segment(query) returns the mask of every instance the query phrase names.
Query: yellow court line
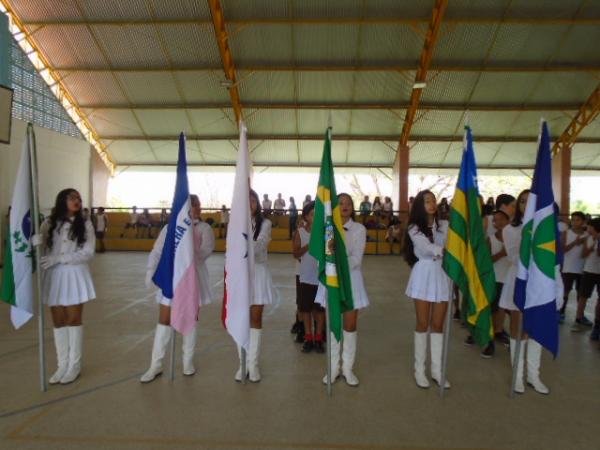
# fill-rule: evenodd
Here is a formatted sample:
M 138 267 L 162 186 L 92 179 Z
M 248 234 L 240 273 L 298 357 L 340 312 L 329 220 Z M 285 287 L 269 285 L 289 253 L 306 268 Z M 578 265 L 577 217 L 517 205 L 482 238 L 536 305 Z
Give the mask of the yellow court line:
M 49 413 L 53 408 L 49 407 L 45 407 L 40 411 L 33 415 L 27 419 L 10 431 L 8 433 L 6 436 L 9 439 L 18 439 L 21 437 L 21 433 L 33 424 L 39 419 Z

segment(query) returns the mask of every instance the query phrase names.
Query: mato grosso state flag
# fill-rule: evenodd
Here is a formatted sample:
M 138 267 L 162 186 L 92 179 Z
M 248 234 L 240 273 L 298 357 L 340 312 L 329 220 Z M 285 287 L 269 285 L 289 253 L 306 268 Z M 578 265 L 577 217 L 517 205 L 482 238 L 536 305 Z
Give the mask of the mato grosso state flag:
M 455 193 L 451 204 L 449 230 L 443 261 L 443 267 L 447 274 L 460 288 L 466 307 L 467 326 L 476 342 L 484 348 L 493 338 L 493 325 L 490 305 L 494 299 L 496 288 L 496 283 L 491 254 L 483 224 L 481 206 L 477 181 L 477 173 L 472 134 L 470 127 L 466 127 L 465 139 L 466 143 Z
M 187 172 L 185 136 L 182 132 L 179 138 L 179 149 L 175 190 L 171 213 L 167 227 L 167 232 L 160 260 L 152 280 L 161 290 L 164 297 L 172 299 L 171 312 L 171 324 L 174 329 L 185 335 L 192 331 L 198 319 L 200 299 L 200 291 L 194 252 L 194 238 L 192 214 Z
M 555 270 L 560 262 L 560 243 L 552 187 L 551 146 L 547 123 L 543 121 L 541 127 L 541 133 L 533 180 L 523 220 L 523 224 L 519 266 L 515 287 L 515 304 L 523 313 L 523 331 L 556 356 L 558 352 L 558 327 L 557 294 L 560 290 L 562 281 Z
M 319 263 L 319 281 L 326 288 L 328 309 L 331 329 L 337 340 L 341 341 L 342 329 L 342 313 L 353 310 L 354 306 L 349 265 L 346 247 L 346 238 L 337 197 L 331 153 L 331 127 L 326 132 L 317 195 L 315 203 L 314 216 L 309 245 L 309 252 Z M 333 252 L 330 251 L 330 241 L 333 241 Z
M 33 317 L 33 291 L 32 278 L 33 268 L 32 247 L 30 241 L 30 237 L 32 229 L 31 219 L 32 199 L 30 156 L 26 142 L 24 143 L 12 198 L 10 213 L 2 282 L 0 288 L 0 299 L 11 305 L 11 320 L 14 327 L 18 329 Z

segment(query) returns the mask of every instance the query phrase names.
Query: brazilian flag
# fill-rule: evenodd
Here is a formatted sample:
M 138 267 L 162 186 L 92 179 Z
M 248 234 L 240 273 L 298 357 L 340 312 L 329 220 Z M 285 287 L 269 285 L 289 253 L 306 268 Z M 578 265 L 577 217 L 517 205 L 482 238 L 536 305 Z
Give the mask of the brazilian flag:
M 331 127 L 326 132 L 314 216 L 309 245 L 309 253 L 319 262 L 319 281 L 326 288 L 327 294 L 328 309 L 331 329 L 337 340 L 341 341 L 342 329 L 342 314 L 354 309 L 349 265 L 346 248 L 346 239 L 337 198 L 331 152 Z M 330 244 L 333 240 L 333 251 L 330 251 Z
M 449 230 L 443 262 L 443 268 L 451 279 L 458 285 L 463 296 L 466 313 L 467 326 L 475 341 L 482 347 L 486 347 L 493 337 L 493 325 L 490 305 L 494 300 L 496 284 L 492 258 L 483 224 L 481 207 L 477 182 L 477 174 L 471 127 L 466 127 L 466 142 L 456 189 L 450 210 Z

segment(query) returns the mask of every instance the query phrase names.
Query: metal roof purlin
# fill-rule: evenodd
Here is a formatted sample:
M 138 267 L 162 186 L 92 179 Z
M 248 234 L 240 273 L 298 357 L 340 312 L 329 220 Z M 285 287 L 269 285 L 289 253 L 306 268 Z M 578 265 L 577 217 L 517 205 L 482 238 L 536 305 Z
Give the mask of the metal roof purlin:
M 232 105 L 236 118 L 236 125 L 239 126 L 239 122 L 242 120 L 243 116 L 239 93 L 237 85 L 237 81 L 235 68 L 231 50 L 228 43 L 228 36 L 223 11 L 219 0 L 208 0 L 217 41 L 221 57 L 226 79 L 232 84 L 228 88 L 230 94 Z
M 559 152 L 571 147 L 575 142 L 577 137 L 586 126 L 592 122 L 598 115 L 600 111 L 600 83 L 582 106 L 577 114 L 560 136 L 553 146 L 553 154 L 557 154 Z
M 415 83 L 421 83 L 426 82 L 427 71 L 430 65 L 435 44 L 438 36 L 442 21 L 448 2 L 447 0 L 437 0 L 433 10 L 420 60 L 420 64 L 415 77 Z M 409 110 L 407 110 L 400 140 L 399 147 L 407 145 L 416 112 L 419 106 L 419 102 L 422 92 L 422 88 L 413 88 L 411 95 Z

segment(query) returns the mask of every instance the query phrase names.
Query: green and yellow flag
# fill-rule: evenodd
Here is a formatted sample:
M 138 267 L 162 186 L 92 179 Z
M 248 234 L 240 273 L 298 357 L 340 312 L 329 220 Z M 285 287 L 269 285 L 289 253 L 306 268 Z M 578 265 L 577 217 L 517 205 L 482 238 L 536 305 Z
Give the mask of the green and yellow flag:
M 471 129 L 466 126 L 466 147 L 464 151 L 455 194 L 451 205 L 449 230 L 443 262 L 443 267 L 447 274 L 459 287 L 464 299 L 463 304 L 467 306 L 465 314 L 468 327 L 475 341 L 483 348 L 493 339 L 493 325 L 490 305 L 494 300 L 496 284 L 492 258 L 483 224 L 481 207 L 477 182 L 477 174 Z
M 339 342 L 342 334 L 342 313 L 350 311 L 354 309 L 349 265 L 346 248 L 346 239 L 341 217 L 335 185 L 333 166 L 331 156 L 331 128 L 328 128 L 326 133 L 317 194 L 314 217 L 309 246 L 309 253 L 319 262 L 319 280 L 326 287 L 328 307 L 331 330 Z M 333 240 L 333 252 L 330 251 L 330 244 Z

